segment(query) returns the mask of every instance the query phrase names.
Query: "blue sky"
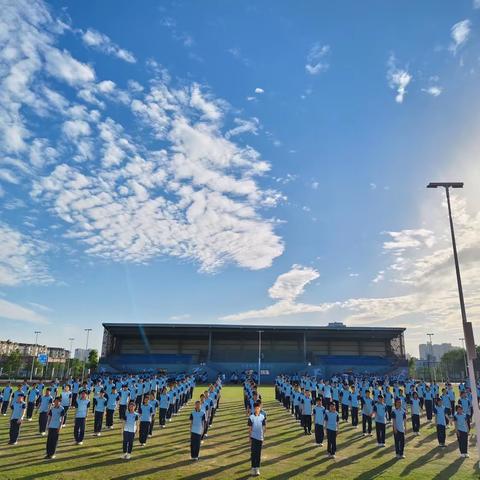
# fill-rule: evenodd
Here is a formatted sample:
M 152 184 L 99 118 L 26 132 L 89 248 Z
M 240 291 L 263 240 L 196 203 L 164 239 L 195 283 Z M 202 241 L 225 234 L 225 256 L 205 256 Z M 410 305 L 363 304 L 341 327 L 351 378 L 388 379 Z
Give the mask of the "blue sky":
M 479 151 L 480 1 L 358 2 L 273 1 L 269 2 L 89 2 L 28 2 L 4 0 L 0 22 L 0 242 L 0 337 L 30 342 L 36 329 L 42 342 L 67 347 L 72 336 L 76 347 L 84 346 L 84 328 L 92 328 L 92 344 L 100 348 L 103 322 L 236 322 L 324 324 L 343 320 L 347 325 L 407 326 L 407 350 L 415 354 L 427 331 L 435 331 L 434 341 L 458 344 L 461 331 L 443 196 L 423 188 L 430 180 L 464 180 L 467 187 L 454 198 L 468 312 L 475 326 L 480 312 L 479 266 Z

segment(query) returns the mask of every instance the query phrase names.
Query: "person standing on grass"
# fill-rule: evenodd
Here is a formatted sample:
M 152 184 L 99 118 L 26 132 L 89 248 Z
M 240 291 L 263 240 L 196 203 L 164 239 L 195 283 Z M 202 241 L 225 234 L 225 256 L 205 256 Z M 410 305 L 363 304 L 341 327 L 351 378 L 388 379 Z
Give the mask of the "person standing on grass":
M 402 402 L 398 397 L 395 401 L 395 407 L 392 411 L 392 422 L 394 435 L 395 449 L 397 459 L 405 459 L 404 450 L 405 442 L 406 420 L 406 413 L 402 406 Z
M 254 407 L 254 412 L 250 415 L 248 419 L 249 435 L 251 451 L 251 459 L 252 475 L 260 476 L 261 452 L 266 431 L 266 418 L 260 411 L 261 405 L 258 401 Z
M 62 398 L 59 396 L 55 398 L 53 406 L 48 413 L 48 420 L 47 427 L 48 433 L 46 445 L 46 454 L 45 459 L 54 459 L 59 437 L 60 431 L 62 427 L 63 423 L 63 418 L 65 414 L 64 408 L 61 404 Z
M 350 396 L 351 416 L 351 422 L 352 426 L 356 429 L 358 428 L 358 409 L 360 397 L 357 393 L 356 388 L 353 384 Z
M 411 401 L 411 412 L 412 430 L 416 436 L 420 435 L 420 415 L 421 413 L 420 400 L 417 392 L 414 392 Z
M 48 413 L 53 402 L 53 397 L 52 397 L 50 388 L 46 388 L 45 394 L 41 396 L 40 401 L 37 408 L 39 414 L 38 418 L 39 426 L 39 434 L 43 436 L 46 434 L 47 423 L 48 419 Z
M 385 447 L 385 435 L 386 417 L 387 411 L 383 395 L 379 394 L 377 398 L 377 402 L 373 408 L 373 413 L 375 420 L 375 427 L 378 447 Z
M 149 432 L 151 421 L 151 417 L 153 413 L 153 407 L 149 403 L 149 398 L 150 397 L 146 396 L 143 398 L 143 402 L 139 410 L 140 417 L 139 436 L 140 445 L 143 447 L 146 444 Z
M 370 395 L 370 390 L 365 390 L 363 401 L 362 410 L 362 426 L 363 436 L 372 436 L 372 427 L 373 405 L 373 400 Z
M 150 394 L 149 399 L 149 405 L 152 407 L 153 411 L 151 418 L 151 420 L 149 430 L 149 437 L 153 437 L 153 430 L 155 422 L 156 413 L 159 407 L 159 402 L 156 398 L 155 392 L 153 390 Z
M 446 431 L 446 427 L 448 423 L 448 413 L 447 413 L 450 409 L 450 404 L 448 400 L 448 407 L 445 407 L 445 403 L 443 398 L 437 398 L 436 403 L 434 410 L 436 422 L 436 428 L 437 436 L 439 447 L 443 448 L 445 447 Z
M 76 400 L 76 409 L 74 427 L 73 434 L 77 445 L 82 445 L 85 433 L 86 421 L 90 404 L 90 401 L 85 390 L 81 390 L 80 395 Z
M 95 404 L 94 411 L 94 431 L 93 435 L 99 437 L 97 436 L 101 436 L 101 432 L 103 423 L 103 419 L 106 408 L 107 403 L 109 398 L 105 395 L 105 393 L 103 389 L 99 391 L 98 396 L 94 400 Z
M 327 435 L 327 447 L 328 457 L 334 459 L 336 454 L 336 440 L 338 429 L 339 420 L 339 416 L 336 410 L 334 403 L 330 403 L 328 412 L 326 410 L 324 423 Z
M 135 401 L 131 400 L 128 405 L 128 409 L 125 415 L 123 430 L 123 458 L 126 460 L 130 460 L 138 422 L 139 416 L 135 409 L 136 406 Z
M 314 422 L 315 440 L 315 444 L 318 446 L 323 446 L 324 434 L 325 408 L 322 403 L 322 397 L 318 395 L 315 407 L 313 409 Z
M 64 411 L 62 427 L 66 424 L 67 416 L 68 411 L 72 403 L 72 393 L 70 390 L 70 385 L 66 384 L 63 391 L 61 395 L 61 406 L 63 407 Z
M 116 387 L 110 385 L 109 389 L 110 393 L 108 394 L 108 398 L 106 408 L 106 428 L 113 429 L 114 413 L 117 407 L 118 402 L 121 396 L 117 392 Z
M 312 414 L 313 400 L 311 396 L 311 391 L 307 390 L 303 399 L 302 400 L 302 410 L 303 422 L 302 420 L 305 435 L 311 435 L 312 418 Z
M 169 398 L 167 390 L 166 386 L 165 388 L 164 386 L 160 392 L 159 405 L 159 421 L 161 428 L 165 428 L 166 424 L 166 418 L 169 405 Z
M 342 416 L 342 421 L 344 422 L 348 422 L 349 413 L 350 399 L 350 391 L 348 385 L 342 384 L 341 396 Z
M 127 383 L 123 383 L 121 389 L 119 393 L 120 398 L 119 399 L 119 416 L 120 420 L 125 420 L 126 417 L 125 417 L 127 409 L 130 399 L 130 393 L 128 389 L 128 385 Z
M 202 436 L 205 425 L 206 420 L 205 413 L 200 409 L 201 405 L 199 400 L 196 400 L 194 409 L 190 415 L 190 420 L 191 442 L 190 441 L 191 456 L 192 460 L 197 461 L 199 460 L 199 455 Z
M 432 421 L 433 413 L 433 403 L 434 395 L 430 385 L 427 385 L 425 391 L 424 395 L 425 401 L 425 407 L 427 419 L 427 421 L 431 422 Z
M 10 406 L 12 413 L 10 419 L 9 445 L 16 445 L 18 440 L 19 435 L 21 426 L 25 415 L 26 405 L 23 394 L 17 395 L 15 400 Z
M 469 457 L 468 450 L 468 435 L 469 431 L 468 420 L 468 415 L 464 412 L 461 404 L 456 406 L 456 412 L 454 416 L 454 421 L 456 429 L 456 434 L 460 452 L 460 457 L 467 458 Z
M 467 421 L 469 430 L 471 426 L 472 408 L 471 400 L 468 398 L 466 390 L 463 390 L 460 395 L 460 397 L 458 401 L 458 404 L 462 406 L 463 411 L 467 418 Z
M 26 417 L 28 422 L 32 421 L 33 413 L 39 397 L 40 393 L 39 389 L 38 389 L 36 384 L 34 384 L 28 391 L 26 395 L 27 400 L 27 404 Z

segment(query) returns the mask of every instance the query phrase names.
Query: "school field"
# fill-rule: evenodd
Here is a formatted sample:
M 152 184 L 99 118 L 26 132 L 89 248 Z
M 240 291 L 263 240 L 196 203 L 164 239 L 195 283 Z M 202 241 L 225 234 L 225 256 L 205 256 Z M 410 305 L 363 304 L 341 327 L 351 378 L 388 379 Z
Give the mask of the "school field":
M 223 388 L 220 407 L 212 429 L 202 447 L 200 461 L 193 463 L 189 457 L 189 422 L 190 404 L 163 430 L 157 429 L 144 448 L 135 445 L 131 461 L 121 460 L 122 448 L 121 430 L 117 420 L 116 429 L 104 432 L 101 437 L 92 437 L 92 417 L 90 416 L 84 446 L 76 446 L 73 441 L 72 422 L 62 431 L 56 460 L 44 460 L 46 439 L 37 435 L 37 418 L 23 424 L 18 446 L 7 446 L 8 417 L 0 417 L 0 479 L 114 479 L 118 480 L 141 479 L 248 479 L 250 470 L 248 438 L 241 387 L 228 386 Z M 470 442 L 471 459 L 460 459 L 454 435 L 448 430 L 447 448 L 442 450 L 437 447 L 434 425 L 422 426 L 422 436 L 416 437 L 407 431 L 406 460 L 394 459 L 393 441 L 390 427 L 387 434 L 387 448 L 377 448 L 375 438 L 361 438 L 361 430 L 355 430 L 348 424 L 340 424 L 337 458 L 329 461 L 326 456 L 326 445 L 322 448 L 313 445 L 313 436 L 304 436 L 298 425 L 274 399 L 274 387 L 261 387 L 261 391 L 268 416 L 267 434 L 262 459 L 261 478 L 276 479 L 304 478 L 355 479 L 459 479 L 480 478 L 474 471 L 475 452 L 472 438 Z M 197 387 L 194 398 L 201 393 Z

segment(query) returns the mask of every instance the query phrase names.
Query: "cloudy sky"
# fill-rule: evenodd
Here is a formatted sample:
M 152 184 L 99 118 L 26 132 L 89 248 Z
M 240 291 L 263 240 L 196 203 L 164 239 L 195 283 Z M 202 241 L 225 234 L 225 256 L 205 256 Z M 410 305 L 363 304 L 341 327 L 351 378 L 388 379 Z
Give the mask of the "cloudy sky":
M 424 188 L 429 181 L 464 180 L 466 189 L 454 193 L 453 202 L 469 318 L 480 336 L 480 1 L 409 2 L 215 1 L 130 2 L 126 1 L 80 2 L 0 0 L 0 337 L 31 342 L 37 329 L 42 343 L 67 347 L 72 336 L 75 348 L 85 345 L 84 328 L 93 328 L 91 345 L 100 347 L 103 322 L 213 322 L 324 325 L 330 321 L 367 326 L 406 326 L 407 351 L 415 355 L 427 332 L 435 332 L 434 341 L 460 344 L 461 329 L 444 194 Z

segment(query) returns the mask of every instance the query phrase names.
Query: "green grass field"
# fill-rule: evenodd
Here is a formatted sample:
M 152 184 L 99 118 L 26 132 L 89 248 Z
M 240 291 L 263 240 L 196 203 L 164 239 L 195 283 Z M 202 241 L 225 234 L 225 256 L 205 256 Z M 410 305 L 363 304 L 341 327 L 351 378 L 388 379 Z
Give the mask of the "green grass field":
M 116 429 L 104 432 L 101 437 L 92 437 L 92 419 L 90 415 L 84 446 L 76 446 L 73 441 L 71 414 L 69 425 L 62 430 L 56 460 L 44 460 L 46 438 L 38 436 L 37 419 L 23 424 L 18 446 L 8 446 L 8 417 L 0 417 L 0 479 L 115 479 L 119 480 L 138 479 L 179 478 L 191 480 L 208 478 L 229 479 L 247 479 L 250 471 L 248 437 L 242 398 L 242 387 L 227 387 L 223 389 L 220 407 L 214 425 L 202 447 L 200 462 L 193 463 L 189 457 L 189 405 L 163 430 L 157 429 L 144 448 L 135 445 L 131 461 L 121 460 L 122 448 L 121 429 L 117 419 Z M 375 438 L 361 438 L 361 430 L 355 430 L 348 424 L 340 424 L 337 458 L 329 461 L 326 456 L 326 445 L 322 448 L 313 445 L 313 436 L 305 436 L 293 419 L 274 399 L 274 387 L 260 388 L 268 415 L 267 433 L 263 451 L 261 472 L 263 478 L 276 479 L 305 478 L 314 479 L 327 475 L 329 479 L 392 479 L 396 478 L 415 479 L 457 479 L 480 478 L 475 472 L 476 453 L 472 437 L 470 441 L 471 459 L 460 459 L 454 434 L 449 429 L 447 438 L 448 448 L 440 450 L 437 445 L 434 425 L 422 424 L 421 437 L 413 437 L 411 431 L 407 431 L 406 460 L 395 460 L 391 427 L 387 433 L 387 448 L 377 448 Z M 199 393 L 197 388 L 194 397 Z

